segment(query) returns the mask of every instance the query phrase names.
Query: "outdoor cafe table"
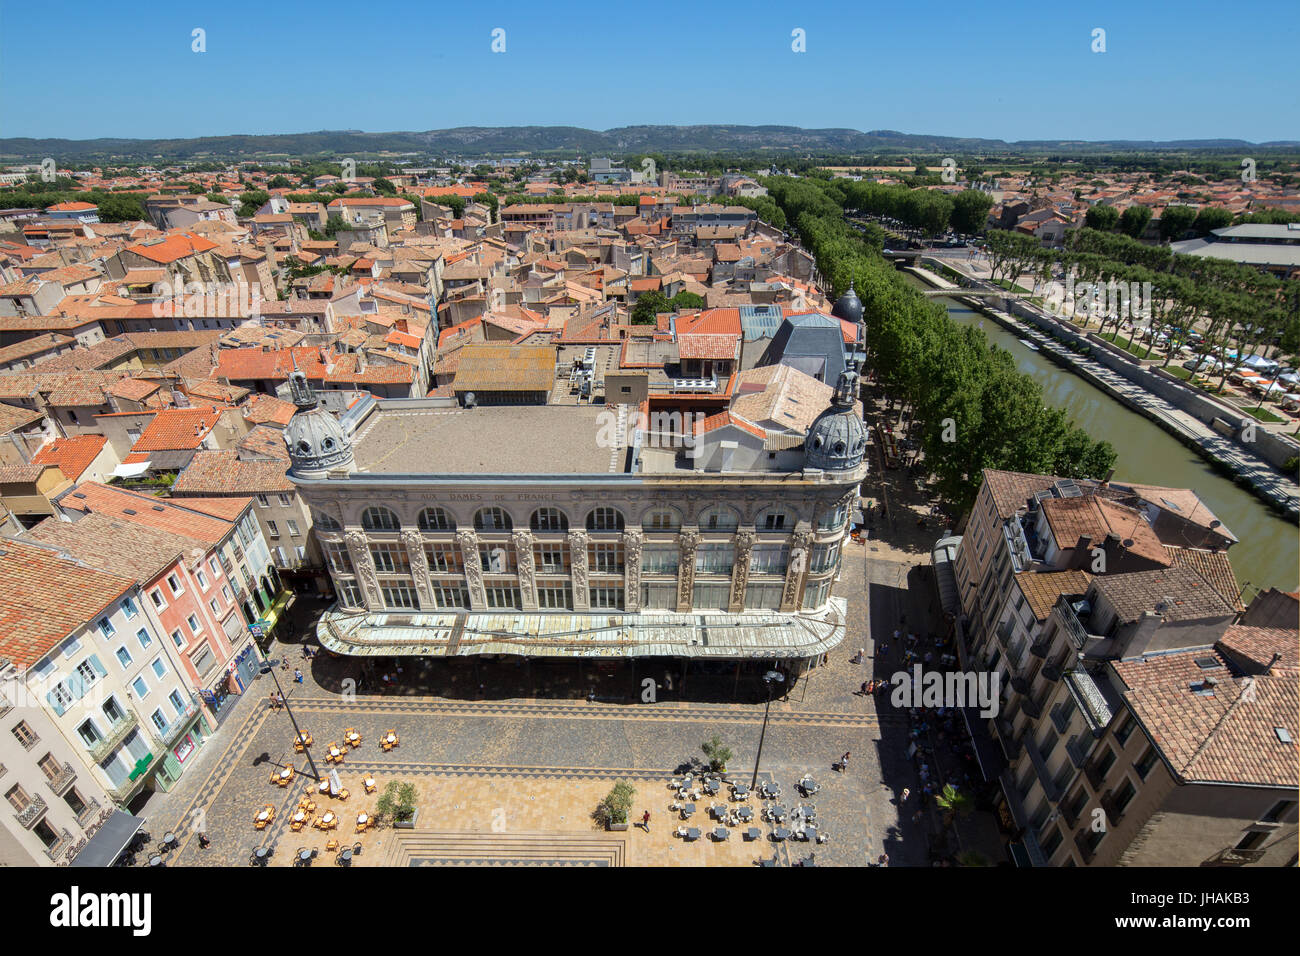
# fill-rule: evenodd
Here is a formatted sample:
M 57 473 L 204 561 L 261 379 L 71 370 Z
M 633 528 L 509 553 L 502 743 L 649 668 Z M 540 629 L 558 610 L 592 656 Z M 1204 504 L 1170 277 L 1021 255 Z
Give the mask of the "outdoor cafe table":
M 706 780 L 703 785 L 703 789 L 710 795 L 716 795 L 719 790 L 719 783 L 715 780 Z
M 150 858 L 149 865 L 152 866 L 163 866 L 163 860 L 160 855 L 155 855 Z
M 280 771 L 279 777 L 286 780 L 292 777 L 293 771 L 291 767 L 285 767 Z
M 305 863 L 311 860 L 312 856 L 312 851 L 308 849 L 304 849 L 299 852 L 298 856 L 299 862 Z
M 742 799 L 748 796 L 749 790 L 747 786 L 742 784 L 736 784 L 733 788 L 733 794 L 737 799 Z
M 302 822 L 306 819 L 306 815 L 304 811 L 300 810 L 294 814 L 293 819 L 296 822 Z
M 346 848 L 341 851 L 340 858 L 345 864 L 350 862 L 352 858 L 353 852 L 352 848 Z
M 258 813 L 256 819 L 259 821 L 266 821 L 270 819 L 270 811 L 265 809 L 264 809 Z
M 753 815 L 752 810 L 748 807 L 743 807 L 737 810 L 737 816 L 743 821 L 747 822 L 751 820 Z
M 729 830 L 724 826 L 718 826 L 714 828 L 713 833 L 716 840 L 726 840 L 729 834 Z
M 781 841 L 785 840 L 789 835 L 789 831 L 782 827 L 777 827 L 775 830 L 773 835 L 776 840 Z
M 779 805 L 772 807 L 770 813 L 771 817 L 778 822 L 783 820 L 786 815 L 786 807 Z
M 319 785 L 318 792 L 322 794 L 329 792 L 330 788 L 330 784 L 329 780 L 322 780 Z
M 257 847 L 254 852 L 254 856 L 260 861 L 266 859 L 269 851 L 264 847 Z
M 692 816 L 696 809 L 695 803 L 687 803 L 681 809 L 683 819 Z

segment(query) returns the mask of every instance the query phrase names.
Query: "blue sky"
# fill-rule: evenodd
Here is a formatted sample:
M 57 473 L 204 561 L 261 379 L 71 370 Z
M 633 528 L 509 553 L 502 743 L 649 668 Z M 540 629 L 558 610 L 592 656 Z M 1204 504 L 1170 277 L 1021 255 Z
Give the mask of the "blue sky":
M 571 125 L 600 129 L 633 124 L 773 124 L 1015 139 L 1300 139 L 1300 17 L 1294 0 L 1152 3 L 1141 0 L 1081 4 L 940 2 L 714 3 L 439 2 L 435 0 L 317 0 L 311 3 L 233 0 L 210 4 L 0 2 L 0 136 L 163 137 L 312 131 L 322 129 L 419 130 L 469 125 Z M 506 30 L 506 53 L 491 53 L 491 30 Z M 1106 53 L 1091 52 L 1093 28 L 1106 29 Z M 791 52 L 793 29 L 806 30 L 807 53 Z M 206 30 L 207 53 L 191 51 L 193 29 Z

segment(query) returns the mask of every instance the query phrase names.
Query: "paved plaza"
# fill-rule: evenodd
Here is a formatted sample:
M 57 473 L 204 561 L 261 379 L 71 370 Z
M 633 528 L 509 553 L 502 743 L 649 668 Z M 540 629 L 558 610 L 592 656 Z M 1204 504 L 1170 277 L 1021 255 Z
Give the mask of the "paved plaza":
M 866 866 L 887 852 L 891 865 L 927 865 L 934 811 L 914 819 L 915 802 L 902 814 L 895 798 L 902 788 L 919 785 L 906 750 L 908 721 L 885 700 L 854 693 L 863 682 L 897 668 L 897 662 L 874 660 L 868 620 L 890 633 L 901 617 L 924 623 L 937 602 L 926 567 L 933 528 L 917 527 L 910 518 L 880 526 L 882 540 L 848 546 L 837 591 L 849 600 L 848 636 L 827 662 L 772 702 L 759 776 L 782 785 L 781 801 L 731 801 L 725 786 L 717 798 L 703 797 L 689 822 L 669 808 L 677 798 L 669 779 L 702 757 L 699 744 L 717 734 L 734 753 L 726 779 L 749 784 L 763 721 L 763 703 L 735 703 L 733 678 L 688 678 L 685 695 L 661 682 L 654 703 L 638 700 L 639 678 L 632 674 L 564 680 L 532 676 L 529 686 L 545 696 L 509 697 L 508 673 L 431 671 L 410 668 L 384 693 L 364 693 L 379 683 L 353 662 L 322 655 L 304 662 L 297 641 L 310 637 L 309 617 L 301 616 L 271 653 L 304 670 L 304 684 L 293 683 L 291 670 L 278 672 L 298 724 L 313 737 L 312 753 L 321 775 L 329 773 L 324 752 L 351 727 L 363 738 L 336 768 L 348 800 L 318 794 L 286 712 L 268 709 L 272 678 L 260 675 L 172 792 L 154 795 L 144 812 L 154 837 L 171 828 L 180 840 L 167 865 L 246 866 L 258 846 L 271 850 L 268 865 L 290 865 L 297 851 L 317 849 L 314 866 L 335 865 L 334 839 L 341 849 L 360 844 L 353 866 L 523 865 L 744 866 L 766 858 L 787 866 L 815 853 L 817 865 Z M 825 843 L 775 842 L 760 809 L 777 802 L 791 808 L 801 801 L 794 784 L 808 772 L 823 786 L 812 799 Z M 357 814 L 373 814 L 379 794 L 393 780 L 416 786 L 418 813 L 413 830 L 380 827 L 356 833 Z M 652 826 L 609 833 L 590 819 L 597 802 L 621 779 L 636 788 L 630 819 L 635 824 L 648 809 Z M 710 805 L 753 807 L 755 819 L 720 841 L 711 839 Z M 310 821 L 331 810 L 340 821 L 336 830 L 290 829 L 290 818 L 308 792 L 317 806 Z M 295 768 L 294 781 L 282 789 L 269 779 L 286 764 Z M 263 831 L 254 829 L 254 816 L 269 803 L 275 817 Z M 378 744 L 382 731 L 395 730 L 401 743 L 386 753 Z M 702 836 L 692 843 L 674 835 L 678 826 L 698 827 Z M 846 774 L 831 769 L 846 750 L 852 754 Z M 366 795 L 360 781 L 369 773 L 378 784 L 375 793 Z M 750 825 L 761 829 L 761 839 L 746 842 L 741 833 Z M 200 822 L 212 844 L 203 850 L 197 837 Z M 860 646 L 868 651 L 864 662 L 850 662 Z M 877 490 L 903 498 L 906 488 Z

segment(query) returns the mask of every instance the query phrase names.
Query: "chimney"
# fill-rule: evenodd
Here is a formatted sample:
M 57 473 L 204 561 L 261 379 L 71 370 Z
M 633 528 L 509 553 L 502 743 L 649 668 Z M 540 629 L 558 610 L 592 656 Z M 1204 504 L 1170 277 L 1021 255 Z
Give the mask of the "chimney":
M 1264 668 L 1263 673 L 1266 675 L 1270 674 L 1273 666 L 1281 659 L 1282 655 L 1278 652 L 1274 652 L 1270 661 Z

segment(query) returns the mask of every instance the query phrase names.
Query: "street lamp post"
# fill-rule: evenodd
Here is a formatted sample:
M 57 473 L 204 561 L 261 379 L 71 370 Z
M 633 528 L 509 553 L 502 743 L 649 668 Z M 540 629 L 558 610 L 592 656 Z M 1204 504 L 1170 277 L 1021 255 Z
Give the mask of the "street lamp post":
M 781 672 L 774 670 L 769 670 L 764 674 L 762 679 L 767 689 L 764 719 L 761 731 L 759 744 L 750 787 L 752 791 L 756 786 L 757 779 L 770 708 L 772 693 L 771 689 L 773 684 L 784 682 L 785 678 Z
M 306 756 L 313 777 L 318 782 L 322 779 L 310 753 L 310 749 L 297 724 L 288 703 L 288 699 L 284 693 L 278 681 L 278 677 L 275 672 L 274 662 L 264 658 L 261 669 L 263 673 L 269 673 L 272 677 L 277 689 L 280 700 L 283 704 L 295 732 L 295 740 L 303 741 L 303 751 Z

